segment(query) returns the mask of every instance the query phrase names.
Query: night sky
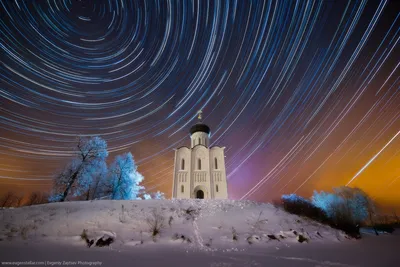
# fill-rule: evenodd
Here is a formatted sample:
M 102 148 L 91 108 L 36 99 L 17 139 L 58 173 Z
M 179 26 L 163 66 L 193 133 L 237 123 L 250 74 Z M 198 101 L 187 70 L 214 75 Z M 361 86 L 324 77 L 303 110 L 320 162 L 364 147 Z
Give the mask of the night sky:
M 78 135 L 99 135 L 108 142 L 111 162 L 115 155 L 130 151 L 139 165 L 139 170 L 145 177 L 144 185 L 151 191 L 162 190 L 169 197 L 171 193 L 174 148 L 190 144 L 189 129 L 196 121 L 196 112 L 202 108 L 204 122 L 210 126 L 212 145 L 225 146 L 229 198 L 269 201 L 285 193 L 295 193 L 309 197 L 314 190 L 328 190 L 346 184 L 362 188 L 386 208 L 400 206 L 400 45 L 400 1 L 246 1 L 177 1 L 173 0 L 145 1 L 120 0 L 116 1 L 42 0 L 38 1 L 0 0 L 0 56 L 0 191 L 13 190 L 17 192 L 45 191 L 50 189 L 54 175 L 68 162 Z

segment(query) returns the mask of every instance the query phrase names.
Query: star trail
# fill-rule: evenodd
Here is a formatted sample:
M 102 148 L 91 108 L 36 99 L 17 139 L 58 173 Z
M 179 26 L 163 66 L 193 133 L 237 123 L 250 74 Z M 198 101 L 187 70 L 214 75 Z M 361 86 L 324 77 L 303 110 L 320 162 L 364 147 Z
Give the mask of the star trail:
M 99 135 L 107 141 L 111 158 L 117 154 L 130 151 L 139 165 L 139 170 L 145 177 L 144 185 L 151 191 L 160 190 L 171 196 L 174 148 L 190 143 L 189 128 L 194 123 L 198 109 L 204 110 L 204 122 L 211 127 L 211 145 L 225 146 L 229 198 L 269 201 L 285 193 L 296 193 L 307 197 L 315 190 L 328 190 L 345 184 L 362 188 L 383 206 L 392 207 L 400 204 L 400 69 L 400 1 L 313 1 L 309 0 L 287 1 L 200 1 L 152 0 L 148 1 L 112 0 L 105 1 L 61 0 L 34 1 L 4 0 L 0 3 L 0 54 L 0 186 L 2 191 L 11 190 L 24 192 L 49 190 L 54 176 L 69 159 L 78 136 Z

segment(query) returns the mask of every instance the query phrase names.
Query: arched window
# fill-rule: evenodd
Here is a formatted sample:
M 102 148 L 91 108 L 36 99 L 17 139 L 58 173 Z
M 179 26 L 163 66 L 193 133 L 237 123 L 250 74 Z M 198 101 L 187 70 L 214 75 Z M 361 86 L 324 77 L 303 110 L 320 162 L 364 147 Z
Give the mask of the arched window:
M 216 159 L 216 156 L 214 161 L 215 163 L 215 169 L 218 169 L 217 157 Z
M 182 159 L 181 164 L 181 170 L 184 170 L 185 168 L 185 161 L 186 160 Z
M 198 140 L 198 144 L 201 144 L 201 138 L 199 136 Z
M 184 193 L 184 185 L 181 185 L 181 193 Z
M 201 160 L 199 157 L 198 162 L 198 170 L 201 170 Z
M 219 192 L 219 189 L 217 184 L 216 187 L 216 192 Z

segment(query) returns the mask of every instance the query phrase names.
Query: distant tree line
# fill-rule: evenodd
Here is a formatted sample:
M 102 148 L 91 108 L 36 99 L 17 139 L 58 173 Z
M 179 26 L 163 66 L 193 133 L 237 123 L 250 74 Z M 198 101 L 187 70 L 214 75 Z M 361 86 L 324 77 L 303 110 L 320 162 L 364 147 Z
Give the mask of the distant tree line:
M 32 192 L 25 197 L 25 196 L 21 194 L 17 194 L 17 193 L 13 191 L 9 191 L 5 193 L 0 197 L 0 208 L 18 207 L 25 206 L 35 205 L 40 204 L 44 204 L 49 202 L 49 194 L 48 194 L 44 192 Z

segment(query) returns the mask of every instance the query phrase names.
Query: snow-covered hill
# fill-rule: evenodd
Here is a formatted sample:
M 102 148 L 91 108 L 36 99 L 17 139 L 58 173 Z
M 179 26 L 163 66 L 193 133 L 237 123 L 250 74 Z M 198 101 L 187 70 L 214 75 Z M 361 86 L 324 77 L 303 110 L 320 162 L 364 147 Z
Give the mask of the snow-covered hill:
M 132 266 L 129 261 L 141 259 L 147 262 L 141 266 L 186 266 L 193 260 L 192 267 L 197 266 L 229 267 L 234 266 L 263 266 L 267 263 L 273 263 L 277 266 L 335 266 L 357 266 L 339 263 L 331 260 L 317 260 L 318 256 L 325 255 L 324 259 L 334 257 L 332 248 L 344 252 L 337 256 L 345 256 L 346 246 L 357 243 L 349 248 L 361 250 L 360 240 L 349 240 L 344 233 L 313 221 L 290 214 L 269 204 L 246 201 L 220 200 L 154 200 L 120 201 L 101 200 L 99 201 L 54 203 L 13 209 L 0 209 L 0 261 L 30 260 L 57 261 L 74 260 L 79 261 L 84 259 L 97 260 L 114 264 Z M 159 232 L 153 237 L 154 223 L 162 224 Z M 350 263 L 355 261 L 354 255 L 349 255 Z M 360 266 L 372 266 L 370 260 Z M 185 255 L 181 265 L 177 257 L 182 257 Z M 112 240 L 110 247 L 105 243 Z M 384 246 L 377 246 L 384 251 Z M 203 257 L 209 255 L 210 259 Z
M 90 240 L 96 241 L 104 236 L 113 238 L 113 247 L 140 245 L 144 246 L 165 245 L 182 245 L 189 248 L 210 250 L 232 248 L 245 248 L 250 245 L 269 246 L 276 246 L 280 243 L 338 242 L 346 238 L 344 234 L 332 228 L 304 218 L 289 214 L 268 204 L 245 201 L 219 200 L 159 200 L 117 201 L 104 200 L 100 201 L 56 203 L 5 210 L 1 211 L 1 240 L 44 240 L 67 243 L 73 245 L 84 246 L 84 241 L 80 238 L 84 230 Z M 158 234 L 153 236 L 151 225 L 157 222 L 162 225 Z

